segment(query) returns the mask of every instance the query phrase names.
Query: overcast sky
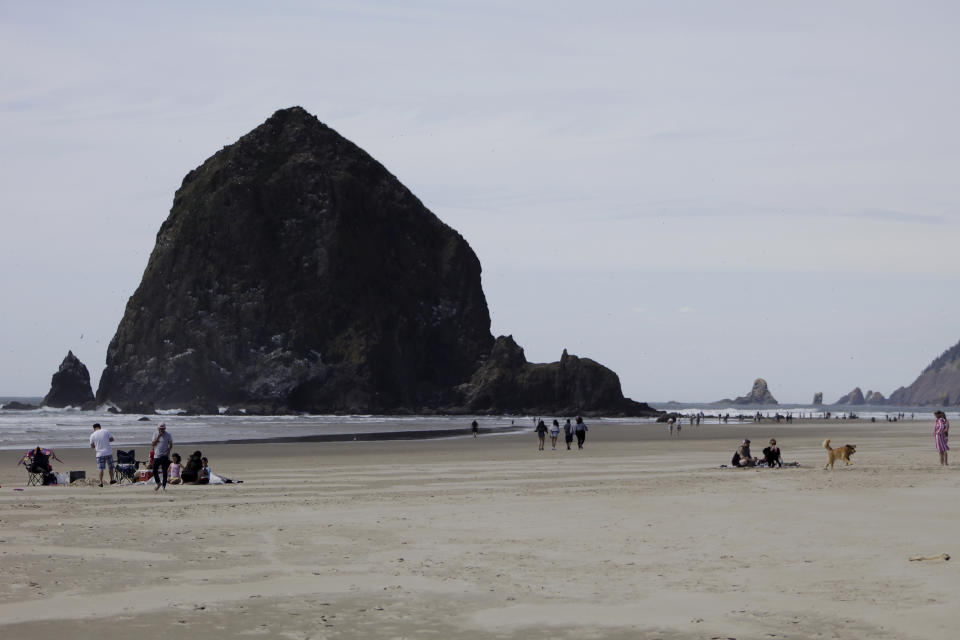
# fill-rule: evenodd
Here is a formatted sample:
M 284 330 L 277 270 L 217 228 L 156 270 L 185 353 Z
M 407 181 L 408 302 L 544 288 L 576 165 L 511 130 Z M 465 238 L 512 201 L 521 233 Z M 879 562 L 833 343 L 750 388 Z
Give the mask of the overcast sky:
M 563 350 L 593 358 L 619 373 L 625 395 L 644 401 L 709 401 L 746 394 L 756 377 L 764 377 L 780 402 L 807 402 L 820 390 L 830 403 L 856 386 L 885 393 L 910 383 L 931 360 L 959 340 L 960 210 L 960 86 L 960 5 L 949 2 L 467 2 L 19 2 L 0 0 L 0 395 L 43 395 L 68 348 L 90 368 L 95 390 L 111 340 L 184 175 L 281 108 L 300 105 L 378 159 L 440 217 L 465 237 L 480 257 L 494 334 L 512 334 L 533 362 L 556 361 Z

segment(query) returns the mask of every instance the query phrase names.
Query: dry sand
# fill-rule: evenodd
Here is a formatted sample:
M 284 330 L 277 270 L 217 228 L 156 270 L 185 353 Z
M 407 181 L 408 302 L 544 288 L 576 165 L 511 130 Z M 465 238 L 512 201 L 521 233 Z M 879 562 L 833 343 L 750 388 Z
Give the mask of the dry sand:
M 405 442 L 201 446 L 215 472 L 245 481 L 240 485 L 172 487 L 164 494 L 143 486 L 27 488 L 13 452 L 0 452 L 0 637 L 99 638 L 154 636 L 309 638 L 852 638 L 955 638 L 960 636 L 960 613 L 954 600 L 960 579 L 960 470 L 939 467 L 932 442 L 932 422 L 868 423 L 837 421 L 798 425 L 743 425 L 686 427 L 680 440 L 669 438 L 663 425 L 594 426 L 583 451 L 537 451 L 534 434 Z M 800 461 L 799 469 L 723 470 L 741 436 L 751 437 L 757 453 L 771 434 L 778 438 L 788 461 Z M 853 466 L 824 471 L 823 437 L 859 445 Z M 92 450 L 57 450 L 67 469 L 94 470 Z

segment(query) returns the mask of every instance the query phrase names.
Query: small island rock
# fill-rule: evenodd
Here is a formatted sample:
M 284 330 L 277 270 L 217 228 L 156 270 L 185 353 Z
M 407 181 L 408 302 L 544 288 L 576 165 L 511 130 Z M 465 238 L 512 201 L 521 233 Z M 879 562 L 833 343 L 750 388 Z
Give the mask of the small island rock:
M 757 378 L 754 382 L 751 390 L 748 395 L 735 398 L 732 403 L 736 405 L 776 405 L 778 402 L 769 391 L 767 382 L 762 378 Z
M 93 407 L 94 396 L 91 385 L 88 368 L 69 350 L 57 372 L 53 374 L 50 390 L 43 400 L 44 406 L 61 408 L 69 406 L 81 407 L 85 409 Z
M 853 390 L 836 401 L 835 405 L 865 405 L 865 399 L 862 391 L 859 387 L 855 387 Z

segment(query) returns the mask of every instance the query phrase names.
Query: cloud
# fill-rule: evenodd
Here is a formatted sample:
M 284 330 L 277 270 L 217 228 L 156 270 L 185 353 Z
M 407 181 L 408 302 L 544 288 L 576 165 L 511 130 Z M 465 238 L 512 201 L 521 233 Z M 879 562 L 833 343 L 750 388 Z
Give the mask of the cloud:
M 873 209 L 871 210 L 862 210 L 858 212 L 846 215 L 845 217 L 866 219 L 877 221 L 905 222 L 909 223 L 926 224 L 943 224 L 953 222 L 953 216 L 947 215 L 927 214 L 890 210 Z

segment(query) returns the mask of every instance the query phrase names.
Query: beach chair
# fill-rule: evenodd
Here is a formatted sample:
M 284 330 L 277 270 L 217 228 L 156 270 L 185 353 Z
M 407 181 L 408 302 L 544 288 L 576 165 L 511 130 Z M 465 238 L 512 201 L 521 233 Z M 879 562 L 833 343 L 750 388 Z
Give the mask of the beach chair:
M 44 479 L 44 472 L 31 466 L 27 466 L 26 471 L 27 469 L 28 476 L 26 484 L 28 486 L 42 486 Z
M 27 482 L 27 486 L 43 486 L 51 483 L 52 469 L 50 458 L 55 457 L 52 451 L 38 448 L 39 453 L 35 450 L 28 451 L 20 462 L 24 464 L 28 474 Z
M 123 483 L 125 480 L 130 483 L 135 483 L 138 479 L 137 477 L 139 465 L 144 464 L 144 462 L 135 459 L 135 450 L 124 451 L 118 449 L 116 453 L 115 474 L 118 485 Z

